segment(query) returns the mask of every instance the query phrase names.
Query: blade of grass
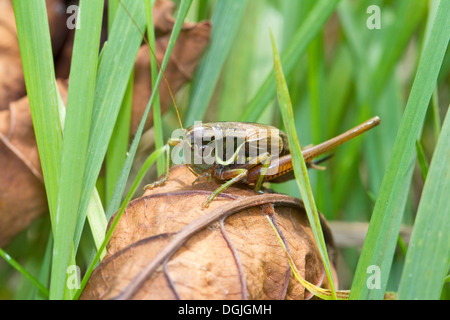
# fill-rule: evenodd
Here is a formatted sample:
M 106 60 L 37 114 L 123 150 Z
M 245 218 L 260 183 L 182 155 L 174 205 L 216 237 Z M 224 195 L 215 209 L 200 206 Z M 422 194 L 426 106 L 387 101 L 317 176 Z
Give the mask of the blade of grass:
M 342 120 L 348 108 L 348 101 L 350 96 L 352 84 L 352 77 L 354 65 L 347 44 L 342 44 L 338 50 L 331 67 L 331 69 L 328 73 L 326 79 L 326 97 L 332 97 L 332 107 L 329 108 L 328 113 L 328 119 L 335 119 L 326 125 L 325 132 L 325 137 L 331 137 L 338 134 L 343 121 Z
M 132 142 L 119 178 L 115 188 L 111 202 L 108 205 L 106 212 L 107 219 L 110 219 L 113 214 L 119 207 L 129 174 L 130 174 L 131 166 L 135 157 L 139 142 L 142 135 L 145 123 L 156 95 L 157 90 L 153 90 L 151 96 Z M 163 73 L 168 63 L 175 44 L 184 22 L 184 20 L 189 10 L 192 0 L 183 0 L 180 5 L 175 23 L 172 32 L 161 67 L 158 77 L 153 87 L 158 88 L 163 76 Z
M 258 24 L 260 16 L 261 10 L 265 5 L 263 1 L 255 0 L 250 0 L 247 5 L 243 14 L 246 19 L 241 21 L 241 25 L 238 32 L 235 37 L 233 44 L 225 63 L 223 69 L 220 79 L 220 95 L 217 99 L 219 102 L 217 109 L 217 114 L 214 121 L 235 121 L 242 113 L 243 109 L 242 107 L 247 101 L 249 93 L 254 85 L 254 77 L 251 71 L 260 48 L 257 44 L 257 31 L 254 26 Z
M 105 215 L 103 204 L 101 200 L 100 195 L 95 188 L 88 206 L 87 217 L 92 235 L 95 245 L 98 251 L 104 239 L 104 238 L 107 227 L 108 222 Z M 103 255 L 106 253 L 104 251 Z
M 57 90 L 58 105 L 60 120 L 60 124 L 63 131 L 64 129 L 66 113 L 66 108 L 64 104 L 63 100 L 59 92 Z M 74 265 L 76 264 L 75 259 L 75 251 L 72 244 L 70 254 L 69 263 L 70 265 Z M 50 266 L 52 269 L 53 265 L 53 251 L 55 248 L 53 244 L 53 240 L 56 235 L 55 233 L 52 239 L 52 254 L 50 257 Z M 71 294 L 70 290 L 65 290 L 68 288 L 65 288 L 64 293 L 63 299 L 67 299 L 67 300 L 71 299 Z M 58 281 L 62 281 L 61 277 Z M 51 271 L 49 275 L 52 275 Z M 58 199 L 59 197 L 59 192 L 58 194 Z
M 423 181 L 427 181 L 426 180 L 428 173 L 428 165 L 422 144 L 419 139 L 416 141 L 416 145 L 417 161 L 422 175 Z
M 236 0 L 225 0 L 217 2 L 211 21 L 213 26 L 211 37 L 211 41 L 206 52 L 203 57 L 201 62 L 196 71 L 193 82 L 190 100 L 184 122 L 184 126 L 189 126 L 195 121 L 201 121 L 203 118 L 212 96 L 221 71 L 230 50 L 239 27 L 244 10 L 247 4 L 247 0 L 234 1 Z
M 134 73 L 132 71 L 125 94 L 110 141 L 106 156 L 105 171 L 105 203 L 109 203 L 110 201 L 122 167 L 126 158 L 129 142 L 131 119 L 132 103 L 133 89 Z
M 14 0 L 13 4 L 25 81 L 39 154 L 42 169 L 44 178 L 53 229 L 55 224 L 60 167 L 62 138 L 58 108 L 58 103 L 50 36 L 45 1 L 38 1 Z
M 395 23 L 378 31 L 385 33 L 378 41 L 383 51 L 376 59 L 372 55 L 373 47 L 368 45 L 367 37 L 372 38 L 370 31 L 359 28 L 358 23 L 359 11 L 355 12 L 348 1 L 341 2 L 338 12 L 342 22 L 344 32 L 349 40 L 349 46 L 353 54 L 353 59 L 356 63 L 355 72 L 357 112 L 351 112 L 356 118 L 354 122 L 361 122 L 371 114 L 378 113 L 375 102 L 381 97 L 386 85 L 390 83 L 389 78 L 394 71 L 395 66 L 404 53 L 407 45 L 415 29 L 420 22 L 423 15 L 426 11 L 427 3 L 420 0 L 403 0 L 395 3 L 394 11 L 395 17 Z M 346 157 L 341 159 L 337 158 L 336 163 L 336 171 L 340 173 L 351 172 L 352 168 L 356 167 L 361 153 L 361 146 L 364 141 L 362 139 L 344 147 Z M 341 208 L 352 185 L 351 179 L 338 179 L 333 196 L 334 208 Z M 365 5 L 359 2 L 355 4 Z
M 441 0 L 439 6 L 429 39 L 425 45 L 409 98 L 400 126 L 386 173 L 383 179 L 379 195 L 377 199 L 367 235 L 358 264 L 350 294 L 350 299 L 382 299 L 385 291 L 400 226 L 403 210 L 395 210 L 398 203 L 398 197 L 405 187 L 404 183 L 413 154 L 415 142 L 421 129 L 427 108 L 431 98 L 442 61 L 448 44 L 450 32 L 450 2 Z M 367 268 L 374 265 L 381 269 L 379 288 L 370 289 L 366 286 Z
M 317 35 L 324 24 L 333 12 L 338 4 L 339 0 L 322 0 L 316 4 L 299 29 L 296 33 L 288 47 L 283 51 L 281 61 L 287 78 L 294 68 L 296 64 L 310 43 Z M 245 112 L 239 120 L 245 122 L 253 122 L 257 121 L 260 115 L 269 103 L 273 100 L 276 95 L 276 88 L 274 85 L 274 73 L 272 70 L 255 96 L 245 108 Z
M 311 113 L 311 123 L 313 143 L 317 144 L 325 140 L 323 127 L 325 127 L 323 121 L 325 113 L 324 110 L 326 103 L 324 100 L 325 96 L 320 93 L 324 91 L 324 77 L 323 42 L 322 36 L 320 35 L 313 40 L 307 50 L 308 58 L 308 88 Z
M 0 247 L 0 257 L 1 257 L 9 264 L 15 269 L 19 272 L 27 279 L 32 282 L 42 295 L 47 298 L 49 297 L 49 290 L 43 285 L 32 275 L 25 269 L 15 260 L 10 256 L 2 249 Z
M 289 142 L 296 181 L 302 197 L 310 224 L 324 265 L 332 294 L 332 298 L 336 300 L 336 295 L 334 281 L 328 256 L 326 246 L 321 227 L 319 214 L 316 207 L 309 180 L 306 164 L 304 160 L 295 127 L 292 106 L 285 78 L 283 73 L 281 64 L 276 47 L 275 41 L 271 33 L 272 44 L 274 55 L 274 66 L 277 85 L 278 99 Z
M 437 85 L 434 92 L 433 91 L 432 104 L 432 110 L 433 118 L 434 130 L 436 138 L 436 140 L 439 136 L 441 129 L 441 120 L 439 112 L 439 97 Z
M 135 26 L 144 29 L 145 23 L 144 4 L 140 1 L 129 0 L 124 2 L 136 22 L 131 21 L 127 13 L 119 6 L 114 20 L 107 47 L 103 50 L 101 62 L 98 68 L 90 133 L 88 148 L 88 154 L 83 179 L 83 186 L 74 241 L 76 247 L 80 239 L 86 217 L 86 213 L 109 143 L 130 77 L 138 50 L 142 41 L 142 36 Z
M 105 233 L 107 227 L 107 223 L 103 206 L 103 205 L 96 187 L 94 191 L 91 198 L 89 203 L 87 212 L 87 216 L 89 223 L 90 228 L 96 248 L 98 249 L 103 241 Z M 65 120 L 66 114 L 66 109 L 63 101 L 61 96 L 59 92 L 57 92 L 58 97 L 61 127 L 64 129 Z M 74 264 L 75 258 L 73 253 L 71 258 Z M 102 56 L 100 54 L 99 58 Z
M 54 247 L 52 259 L 52 268 L 50 292 L 50 299 L 61 299 L 64 291 L 66 272 L 70 258 L 77 217 L 78 208 L 82 189 L 82 181 L 87 154 L 87 149 L 93 102 L 97 67 L 97 60 L 99 48 L 103 8 L 103 0 L 81 0 L 79 19 L 82 27 L 76 30 L 70 76 L 66 114 L 64 125 L 64 136 L 62 148 L 60 181 L 57 202 L 56 225 L 54 240 Z
M 375 199 L 371 202 L 375 203 L 376 197 L 379 191 L 384 173 L 387 167 L 401 119 L 404 108 L 405 100 L 404 102 L 401 95 L 402 91 L 397 77 L 394 74 L 388 81 L 387 87 L 374 105 L 375 110 L 377 110 L 377 114 L 383 121 L 381 126 L 372 135 L 368 135 L 363 146 L 364 156 L 364 160 L 367 164 L 367 170 L 371 177 L 367 184 L 368 192 L 372 193 Z M 374 208 L 370 208 L 366 214 L 366 220 L 370 219 L 370 211 Z
M 300 284 L 304 286 L 307 290 L 319 298 L 325 300 L 333 300 L 333 294 L 331 290 L 322 288 L 315 285 L 302 278 L 302 277 L 293 260 L 282 238 L 272 220 L 269 216 L 266 216 L 267 219 L 278 239 L 288 259 L 289 264 L 294 276 Z M 336 300 L 348 300 L 350 290 L 336 290 Z M 387 292 L 384 297 L 385 300 L 397 300 L 397 294 L 392 292 Z
M 377 97 L 384 88 L 390 75 L 398 60 L 404 55 L 405 49 L 411 38 L 411 36 L 427 12 L 427 2 L 419 0 L 403 0 L 396 3 L 396 20 L 392 27 L 386 30 L 383 42 L 383 53 L 379 58 L 376 65 L 370 72 L 368 96 L 369 101 Z
M 47 284 L 49 283 L 51 267 L 51 259 L 53 243 L 53 236 L 51 231 L 49 231 L 49 233 L 45 251 L 44 255 L 41 262 L 40 267 L 41 268 L 38 276 L 38 280 L 40 283 Z M 43 295 L 40 291 L 36 291 L 34 299 L 36 300 L 47 299 L 48 299 L 49 295 Z
M 108 34 L 110 33 L 114 21 L 115 15 L 117 11 L 119 4 L 119 0 L 108 0 Z
M 197 21 L 199 21 L 204 20 L 208 18 L 207 15 L 209 7 L 210 4 L 208 0 L 202 0 L 204 1 L 199 1 L 197 4 Z
M 326 140 L 324 133 L 327 126 L 327 122 L 332 122 L 331 119 L 327 119 L 328 109 L 332 109 L 326 107 L 325 95 L 321 94 L 325 91 L 325 65 L 323 47 L 323 37 L 320 33 L 311 43 L 307 50 L 308 58 L 308 74 L 307 78 L 309 102 L 311 135 L 313 144 L 317 144 Z M 316 170 L 311 175 L 315 192 L 317 205 L 325 214 L 331 213 L 331 208 L 327 205 L 331 203 L 326 200 L 330 193 L 329 183 L 326 179 L 327 177 Z
M 448 112 L 429 168 L 429 172 L 425 183 L 407 253 L 398 292 L 398 298 L 410 300 L 415 299 L 439 299 L 446 274 L 447 274 L 450 260 L 450 238 L 448 234 L 450 227 L 450 201 L 448 194 L 450 187 L 450 115 Z
M 120 169 L 125 159 L 129 141 L 131 115 L 134 73 L 132 71 L 130 78 L 125 94 L 113 132 L 106 156 L 105 169 L 105 176 L 104 180 L 105 186 L 104 195 L 104 203 L 108 203 L 111 199 L 115 184 L 117 180 Z M 112 0 L 108 2 L 108 34 L 110 34 L 115 16 L 119 5 L 119 0 Z M 101 56 L 98 61 L 101 62 Z
M 147 28 L 148 40 L 150 47 L 150 57 L 151 67 L 152 87 L 152 91 L 156 91 L 153 106 L 153 124 L 155 140 L 155 150 L 163 147 L 164 143 L 162 121 L 161 108 L 158 88 L 154 86 L 156 82 L 158 74 L 156 57 L 152 53 L 156 53 L 155 33 L 153 19 L 153 8 L 156 0 L 148 0 L 145 2 L 146 6 Z M 164 158 L 157 159 L 157 172 L 158 176 L 162 175 L 164 171 L 165 167 Z
M 310 292 L 321 299 L 326 300 L 332 300 L 332 291 L 317 286 L 313 284 L 302 278 L 283 240 L 272 220 L 269 216 L 265 216 L 275 233 L 280 243 L 283 248 L 286 255 L 292 271 L 294 275 L 297 280 L 302 285 Z M 338 290 L 336 298 L 345 300 L 348 296 L 348 292 L 339 292 Z M 342 295 L 345 294 L 345 296 Z

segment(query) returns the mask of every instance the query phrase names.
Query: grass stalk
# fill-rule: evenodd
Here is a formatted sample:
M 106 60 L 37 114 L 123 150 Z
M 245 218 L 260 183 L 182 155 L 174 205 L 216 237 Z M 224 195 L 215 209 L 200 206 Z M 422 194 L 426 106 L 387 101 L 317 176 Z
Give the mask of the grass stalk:
M 320 218 L 315 203 L 309 180 L 306 164 L 302 154 L 301 148 L 295 128 L 292 106 L 285 78 L 283 73 L 281 64 L 274 38 L 272 37 L 272 45 L 274 53 L 274 65 L 277 84 L 278 99 L 283 118 L 284 125 L 287 131 L 296 181 L 302 197 L 310 224 L 323 262 L 332 293 L 332 298 L 337 299 L 336 295 L 334 282 L 325 242 L 320 222 Z
M 350 294 L 350 299 L 382 299 L 384 295 L 403 214 L 403 210 L 398 210 L 398 198 L 406 186 L 405 182 L 413 154 L 415 144 L 422 127 L 427 108 L 429 104 L 448 43 L 450 32 L 450 1 L 440 1 L 429 39 L 425 45 L 408 101 L 400 126 L 386 173 L 383 179 L 379 195 L 375 205 L 366 239 L 361 253 Z M 368 275 L 367 271 L 370 266 L 377 266 L 381 270 L 379 286 L 370 290 L 366 283 Z
M 450 190 L 450 143 L 450 114 L 447 113 L 431 163 L 425 183 L 407 253 L 398 292 L 398 298 L 407 300 L 418 299 L 430 300 L 439 298 L 449 266 L 450 244 L 448 233 L 450 229 L 450 200 L 448 196 L 448 190 Z
M 146 0 L 146 4 L 147 30 L 150 54 L 151 68 L 151 72 L 152 84 L 156 84 L 158 74 L 156 56 L 152 53 L 156 53 L 155 33 L 153 21 L 153 8 L 156 0 Z M 152 91 L 156 91 L 156 93 L 153 104 L 153 124 L 155 140 L 155 149 L 163 148 L 164 143 L 163 130 L 161 108 L 160 100 L 158 90 L 159 92 L 159 88 L 153 85 Z M 157 161 L 157 173 L 159 177 L 162 173 L 163 174 L 165 167 L 164 159 L 160 157 Z
M 80 2 L 79 17 L 80 28 L 76 31 L 70 77 L 67 106 L 64 124 L 64 135 L 61 160 L 61 170 L 57 202 L 57 207 L 53 254 L 52 259 L 52 268 L 50 294 L 50 299 L 61 299 L 65 288 L 66 271 L 69 264 L 71 252 L 73 245 L 73 238 L 77 221 L 77 216 L 83 184 L 83 176 L 87 155 L 87 151 L 97 69 L 97 59 L 99 49 L 103 7 L 103 1 L 99 0 L 91 1 L 84 0 Z

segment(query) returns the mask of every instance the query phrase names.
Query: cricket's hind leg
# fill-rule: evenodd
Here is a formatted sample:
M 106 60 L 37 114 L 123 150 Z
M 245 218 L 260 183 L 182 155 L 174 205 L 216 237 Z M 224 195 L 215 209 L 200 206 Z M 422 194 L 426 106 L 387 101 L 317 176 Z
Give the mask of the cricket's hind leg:
M 248 170 L 246 169 L 231 169 L 226 171 L 226 175 L 231 178 L 214 191 L 207 199 L 202 205 L 202 209 L 209 207 L 210 204 L 216 196 L 228 188 L 228 187 L 244 178 L 246 175 L 247 177 Z

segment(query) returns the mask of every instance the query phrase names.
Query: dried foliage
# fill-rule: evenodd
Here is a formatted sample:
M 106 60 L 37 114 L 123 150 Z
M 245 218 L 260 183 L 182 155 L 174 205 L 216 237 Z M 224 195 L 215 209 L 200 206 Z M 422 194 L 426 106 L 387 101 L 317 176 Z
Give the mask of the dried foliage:
M 165 72 L 165 76 L 173 92 L 177 92 L 186 82 L 192 80 L 196 68 L 204 51 L 210 40 L 211 25 L 209 21 L 204 21 L 197 23 L 184 23 Z M 144 45 L 140 49 L 137 56 L 134 79 L 133 96 L 133 106 L 131 124 L 131 131 L 132 135 L 136 131 L 151 95 L 151 79 L 150 56 L 148 45 Z M 171 31 L 175 23 L 172 13 L 174 9 L 174 4 L 169 1 L 156 1 L 154 9 L 154 23 L 156 39 L 156 54 L 158 62 L 161 63 L 168 45 Z M 171 105 L 172 101 L 169 90 L 165 81 L 162 81 L 159 87 L 159 91 L 161 104 L 161 111 L 165 113 Z M 153 115 L 150 113 L 146 123 L 146 129 L 151 127 L 153 120 Z
M 26 91 L 20 54 L 13 8 L 11 0 L 0 0 L 0 110 L 8 109 L 9 103 L 17 100 L 26 95 Z M 48 16 L 53 49 L 54 53 L 57 54 L 64 42 L 68 30 L 65 26 L 66 21 L 64 0 L 47 0 Z
M 201 180 L 192 186 L 195 177 L 184 165 L 172 167 L 168 182 L 160 187 L 146 191 L 143 196 L 131 202 L 118 223 L 108 246 L 108 253 L 92 275 L 82 295 L 82 299 L 245 299 L 308 299 L 313 297 L 293 277 L 286 255 L 265 216 L 269 215 L 281 234 L 295 263 L 303 278 L 316 285 L 328 288 L 323 265 L 308 222 L 302 202 L 289 196 L 271 193 L 259 194 L 245 186 L 230 187 L 213 201 L 208 209 L 201 210 L 201 204 L 219 184 Z M 330 254 L 333 258 L 333 240 L 326 222 L 321 218 Z
M 17 101 L 10 103 L 9 108 L 0 112 L 0 166 L 2 170 L 0 177 L 0 246 L 6 244 L 10 238 L 28 226 L 32 220 L 47 210 L 47 201 L 37 146 L 34 133 L 28 98 L 25 97 Z M 67 100 L 67 82 L 60 79 L 57 83 L 63 101 Z

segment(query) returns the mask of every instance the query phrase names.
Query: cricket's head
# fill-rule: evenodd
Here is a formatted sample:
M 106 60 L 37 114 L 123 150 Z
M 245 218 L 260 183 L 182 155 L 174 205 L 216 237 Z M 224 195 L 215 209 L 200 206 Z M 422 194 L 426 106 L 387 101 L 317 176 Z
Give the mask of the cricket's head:
M 177 129 L 172 133 L 172 137 L 168 140 L 168 144 L 174 148 L 173 152 L 177 161 L 176 162 L 172 156 L 172 161 L 177 164 L 182 163 L 187 164 L 193 173 L 197 175 L 203 174 L 216 166 L 214 148 L 214 139 L 209 134 L 210 130 L 206 127 L 201 125 L 196 125 L 186 129 Z

